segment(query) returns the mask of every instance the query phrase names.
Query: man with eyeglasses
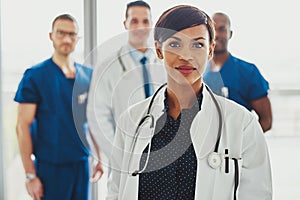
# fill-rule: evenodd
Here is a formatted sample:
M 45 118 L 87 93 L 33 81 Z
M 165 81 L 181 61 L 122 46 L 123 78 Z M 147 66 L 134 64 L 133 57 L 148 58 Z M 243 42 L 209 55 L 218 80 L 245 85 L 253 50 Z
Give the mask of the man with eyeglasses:
M 90 152 L 86 138 L 86 110 L 87 94 L 89 87 L 92 70 L 73 61 L 71 55 L 78 41 L 78 25 L 75 19 L 66 13 L 55 18 L 52 24 L 52 31 L 49 35 L 54 47 L 54 52 L 52 57 L 26 70 L 17 90 L 14 100 L 18 102 L 17 135 L 21 157 L 26 175 L 26 188 L 30 196 L 35 200 L 52 200 L 56 199 L 73 200 L 87 200 L 89 191 L 89 156 Z M 98 161 L 94 168 L 92 176 L 92 181 L 97 181 L 103 173 L 102 164 Z M 36 159 L 31 159 L 33 154 Z

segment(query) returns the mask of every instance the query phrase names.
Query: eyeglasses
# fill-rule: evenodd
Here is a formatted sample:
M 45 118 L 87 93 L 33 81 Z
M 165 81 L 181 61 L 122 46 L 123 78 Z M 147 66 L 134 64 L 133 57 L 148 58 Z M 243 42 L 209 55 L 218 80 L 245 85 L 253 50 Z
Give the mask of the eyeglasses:
M 54 33 L 56 33 L 56 37 L 59 39 L 63 39 L 67 34 L 70 38 L 70 39 L 74 40 L 77 39 L 77 33 L 75 32 L 69 32 L 58 30 Z

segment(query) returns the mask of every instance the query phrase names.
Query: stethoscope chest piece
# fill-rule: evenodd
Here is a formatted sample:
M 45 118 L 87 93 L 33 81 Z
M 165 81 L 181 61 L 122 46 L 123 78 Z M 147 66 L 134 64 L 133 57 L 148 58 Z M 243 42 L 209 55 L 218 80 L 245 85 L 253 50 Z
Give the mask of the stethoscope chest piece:
M 213 168 L 214 169 L 215 169 L 221 166 L 222 160 L 221 161 L 221 156 L 216 152 L 212 152 L 208 157 L 208 162 L 209 166 Z

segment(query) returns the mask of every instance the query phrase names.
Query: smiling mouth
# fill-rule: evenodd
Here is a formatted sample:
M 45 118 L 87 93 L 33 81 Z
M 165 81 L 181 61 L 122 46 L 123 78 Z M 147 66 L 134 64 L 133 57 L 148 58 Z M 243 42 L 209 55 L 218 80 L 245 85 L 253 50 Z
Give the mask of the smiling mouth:
M 193 71 L 197 69 L 191 66 L 178 66 L 180 67 L 175 67 L 175 69 L 179 71 L 183 74 L 189 74 L 193 72 Z

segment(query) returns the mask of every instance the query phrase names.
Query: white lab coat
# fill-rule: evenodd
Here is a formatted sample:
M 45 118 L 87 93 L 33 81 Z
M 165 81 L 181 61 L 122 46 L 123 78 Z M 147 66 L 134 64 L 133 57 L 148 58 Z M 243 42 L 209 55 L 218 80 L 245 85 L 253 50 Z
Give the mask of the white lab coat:
M 223 126 L 219 150 L 220 153 L 224 153 L 225 148 L 229 149 L 229 154 L 231 158 L 239 158 L 239 177 L 238 200 L 272 200 L 272 188 L 271 171 L 268 150 L 262 130 L 255 116 L 239 105 L 222 97 L 215 96 L 222 110 Z M 213 169 L 208 165 L 207 158 L 210 153 L 214 151 L 218 129 L 218 112 L 211 97 L 206 88 L 203 91 L 203 100 L 201 109 L 195 117 L 191 126 L 190 132 L 197 159 L 197 171 L 195 195 L 195 200 L 232 200 L 234 188 L 234 161 L 230 159 L 229 174 L 225 174 L 225 166 L 224 158 L 220 168 Z M 108 184 L 108 193 L 107 200 L 133 200 L 137 199 L 138 191 L 139 175 L 135 176 L 128 174 L 128 168 L 131 173 L 139 168 L 139 163 L 141 154 L 147 145 L 150 139 L 150 129 L 147 123 L 141 127 L 139 136 L 136 142 L 133 155 L 131 150 L 134 133 L 138 123 L 147 111 L 151 97 L 142 102 L 133 106 L 125 112 L 121 117 L 118 124 L 111 159 L 113 171 L 110 176 Z M 157 119 L 162 115 L 164 95 L 164 88 L 155 99 L 150 113 Z M 132 154 L 131 160 L 129 168 L 129 159 Z
M 89 127 L 97 143 L 100 147 L 102 152 L 107 155 L 111 151 L 115 130 L 115 121 L 117 121 L 122 112 L 126 110 L 131 105 L 145 99 L 145 95 L 143 85 L 144 84 L 141 64 L 134 61 L 129 51 L 128 44 L 118 49 L 110 58 L 101 58 L 100 63 L 95 66 L 89 91 L 87 110 L 87 116 Z M 154 89 L 166 81 L 165 70 L 163 66 L 156 56 L 153 50 L 151 50 L 151 55 L 149 59 L 148 69 L 151 75 L 151 80 L 154 85 Z M 119 54 L 126 69 L 125 72 L 118 59 Z

